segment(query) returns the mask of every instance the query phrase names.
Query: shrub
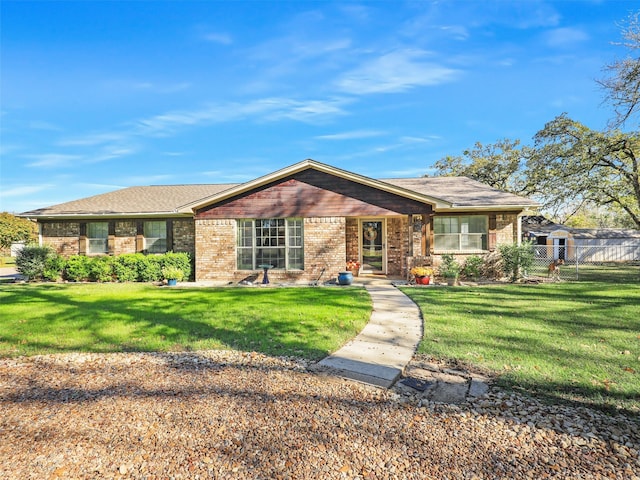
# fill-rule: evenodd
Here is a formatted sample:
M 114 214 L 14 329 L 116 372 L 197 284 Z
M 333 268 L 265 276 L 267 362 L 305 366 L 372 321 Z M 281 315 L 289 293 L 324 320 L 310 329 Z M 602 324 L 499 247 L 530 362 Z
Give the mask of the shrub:
M 499 245 L 498 249 L 503 261 L 503 270 L 506 276 L 510 276 L 513 282 L 517 281 L 520 277 L 530 269 L 533 263 L 535 254 L 532 242 L 524 242 L 520 245 L 514 244 L 509 244 Z
M 89 267 L 89 276 L 91 281 L 100 282 L 112 282 L 114 274 L 113 271 L 113 257 L 105 256 L 101 256 L 99 257 L 95 257 L 91 259 Z
M 139 273 L 138 266 L 139 258 L 145 256 L 142 254 L 124 254 L 116 257 L 113 263 L 113 270 L 118 282 L 134 282 L 139 280 Z
M 162 256 L 162 268 L 169 267 L 175 267 L 179 269 L 183 272 L 183 278 L 188 279 L 191 274 L 191 259 L 188 253 L 182 253 L 168 252 Z
M 480 276 L 480 272 L 484 262 L 483 258 L 477 255 L 473 255 L 466 258 L 464 265 L 462 269 L 462 274 L 467 278 L 472 278 L 476 279 Z
M 43 279 L 51 281 L 56 281 L 61 278 L 64 269 L 66 264 L 65 259 L 61 256 L 51 249 L 51 253 L 47 257 L 45 261 L 45 267 L 43 273 Z
M 162 274 L 164 278 L 168 280 L 173 279 L 180 281 L 184 280 L 184 275 L 183 270 L 177 267 L 173 266 L 166 266 L 162 268 Z
M 67 280 L 76 282 L 87 281 L 90 277 L 90 265 L 91 259 L 83 255 L 73 255 L 67 259 L 64 271 L 64 275 Z
M 452 254 L 442 254 L 442 262 L 439 268 L 440 275 L 446 278 L 456 278 L 459 276 L 462 266 L 457 262 Z
M 162 268 L 162 256 L 156 255 L 143 255 L 138 261 L 138 268 L 139 280 L 143 282 L 148 282 L 159 281 L 163 279 Z
M 18 254 L 16 258 L 16 270 L 27 278 L 27 280 L 39 280 L 43 278 L 46 266 L 46 262 L 48 257 L 55 254 L 52 248 L 47 246 L 40 246 L 33 245 L 29 246 L 25 246 Z

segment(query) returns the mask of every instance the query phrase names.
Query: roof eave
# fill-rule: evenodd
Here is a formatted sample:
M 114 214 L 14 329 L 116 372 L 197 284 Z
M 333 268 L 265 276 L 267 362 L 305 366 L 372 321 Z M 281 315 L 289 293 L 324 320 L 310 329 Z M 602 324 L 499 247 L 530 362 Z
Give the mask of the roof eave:
M 481 211 L 515 211 L 520 212 L 538 208 L 539 205 L 524 204 L 522 205 L 506 205 L 498 204 L 475 206 L 455 204 L 452 204 L 452 206 L 447 208 L 443 208 L 436 210 L 437 213 L 452 212 Z
M 118 219 L 125 218 L 129 219 L 134 218 L 138 219 L 145 218 L 179 218 L 192 217 L 192 212 L 185 213 L 172 211 L 174 212 L 145 212 L 123 213 L 83 213 L 71 214 L 67 213 L 59 214 L 33 214 L 26 212 L 16 215 L 17 216 L 23 218 L 39 220 L 73 220 Z

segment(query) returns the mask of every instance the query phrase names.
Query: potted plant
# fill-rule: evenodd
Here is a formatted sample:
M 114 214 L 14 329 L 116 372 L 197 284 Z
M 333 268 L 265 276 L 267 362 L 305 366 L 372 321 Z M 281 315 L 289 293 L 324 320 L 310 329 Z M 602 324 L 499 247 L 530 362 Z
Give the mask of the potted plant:
M 431 276 L 433 275 L 433 269 L 429 267 L 419 266 L 411 268 L 410 272 L 415 278 L 416 284 L 420 284 L 427 285 L 430 283 Z
M 358 276 L 359 274 L 360 263 L 354 260 L 349 260 L 346 265 L 346 270 L 352 272 L 353 276 Z
M 184 277 L 184 272 L 180 268 L 173 266 L 167 266 L 162 268 L 163 277 L 167 280 L 167 284 L 170 286 L 176 285 L 178 281 L 182 281 Z
M 440 275 L 446 279 L 448 285 L 452 286 L 457 284 L 458 278 L 460 274 L 462 268 L 460 264 L 454 258 L 452 254 L 443 254 L 442 257 L 442 262 L 439 268 Z

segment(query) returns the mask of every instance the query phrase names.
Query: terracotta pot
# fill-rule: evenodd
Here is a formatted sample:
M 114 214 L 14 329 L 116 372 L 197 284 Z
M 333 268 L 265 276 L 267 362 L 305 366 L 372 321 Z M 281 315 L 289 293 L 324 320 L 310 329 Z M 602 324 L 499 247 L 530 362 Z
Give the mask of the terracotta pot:
M 415 277 L 416 281 L 416 284 L 427 285 L 431 284 L 430 283 L 430 276 L 423 276 L 421 277 L 417 276 Z

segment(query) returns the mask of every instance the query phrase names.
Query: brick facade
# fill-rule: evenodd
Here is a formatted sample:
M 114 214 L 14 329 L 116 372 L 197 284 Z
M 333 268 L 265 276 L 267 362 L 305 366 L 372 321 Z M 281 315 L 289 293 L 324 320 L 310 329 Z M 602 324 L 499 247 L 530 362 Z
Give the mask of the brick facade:
M 61 221 L 57 222 L 41 222 L 42 244 L 52 246 L 58 253 L 64 256 L 79 254 L 81 242 L 80 231 L 81 233 L 80 222 L 68 221 Z M 144 245 L 143 236 L 137 234 L 139 220 L 111 220 L 110 233 L 108 238 L 109 254 L 118 255 L 143 251 Z M 176 220 L 165 220 L 172 230 L 167 237 L 173 239 L 173 245 L 168 245 L 167 249 L 177 252 L 187 252 L 193 256 L 195 252 L 195 223 L 193 219 L 180 219 Z
M 168 237 L 173 243 L 173 251 L 190 253 L 195 260 L 195 280 L 209 280 L 223 282 L 237 282 L 253 274 L 258 274 L 257 281 L 262 278 L 260 271 L 236 270 L 236 253 L 237 231 L 235 219 L 185 219 L 169 220 L 172 232 Z M 324 280 L 336 277 L 338 273 L 346 268 L 346 261 L 351 259 L 358 260 L 360 255 L 359 218 L 331 216 L 304 218 L 304 255 L 305 263 L 303 271 L 272 271 L 268 274 L 273 282 L 305 283 L 317 279 L 321 271 L 325 268 Z M 387 275 L 406 277 L 409 252 L 409 241 L 413 241 L 413 257 L 421 256 L 422 237 L 420 229 L 409 224 L 409 216 L 386 218 L 386 235 Z M 41 229 L 43 244 L 51 245 L 64 256 L 78 254 L 80 250 L 80 221 L 60 221 L 56 222 L 42 222 Z M 113 221 L 111 228 L 112 234 L 109 238 L 110 250 L 116 255 L 140 251 L 142 243 L 138 233 L 140 220 L 129 219 Z M 517 240 L 517 213 L 500 213 L 495 216 L 495 235 L 497 244 L 512 243 Z M 440 255 L 432 255 L 434 266 L 440 262 Z M 469 254 L 456 254 L 461 262 Z
M 114 250 L 114 255 L 119 255 L 125 253 L 136 253 L 136 235 L 137 225 L 135 221 L 115 221 L 115 227 Z
M 192 219 L 187 219 L 183 220 L 173 220 L 173 251 L 178 252 L 185 252 L 191 254 L 194 259 L 195 257 L 195 221 Z
M 79 222 L 64 222 L 42 222 L 41 227 L 42 244 L 49 245 L 55 249 L 58 253 L 64 256 L 71 256 L 79 253 L 79 241 L 80 229 Z

